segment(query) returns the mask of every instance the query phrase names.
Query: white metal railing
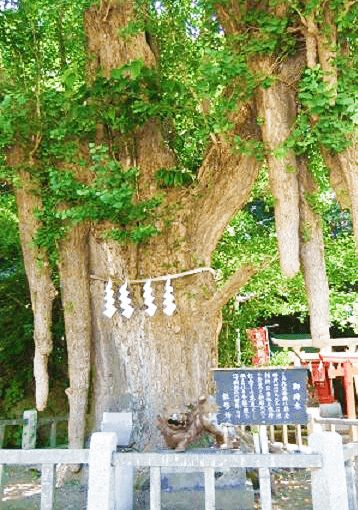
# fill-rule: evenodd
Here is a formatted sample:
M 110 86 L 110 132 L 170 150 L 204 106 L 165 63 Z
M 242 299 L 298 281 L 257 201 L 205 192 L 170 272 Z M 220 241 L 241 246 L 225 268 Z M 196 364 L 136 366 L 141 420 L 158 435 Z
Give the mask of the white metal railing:
M 268 436 L 272 444 L 277 442 L 281 443 L 284 450 L 288 450 L 293 449 L 302 450 L 303 446 L 307 445 L 307 439 L 308 435 L 306 426 L 298 425 L 284 425 L 273 425 L 267 426 L 268 432 Z
M 348 430 L 350 436 L 355 442 L 358 438 L 358 419 L 348 418 L 329 418 L 315 417 L 314 420 L 315 424 L 322 426 L 322 430 L 328 429 L 333 432 L 337 431 L 338 433 L 342 433 L 342 429 Z

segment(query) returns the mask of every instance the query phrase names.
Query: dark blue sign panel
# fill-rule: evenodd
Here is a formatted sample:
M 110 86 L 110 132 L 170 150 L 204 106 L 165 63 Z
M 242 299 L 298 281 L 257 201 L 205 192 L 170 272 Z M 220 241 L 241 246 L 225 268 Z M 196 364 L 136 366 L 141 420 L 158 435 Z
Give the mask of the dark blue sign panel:
M 307 390 L 307 370 L 303 368 L 290 368 L 286 369 L 280 368 L 254 369 L 246 368 L 244 369 L 220 369 L 214 370 L 214 377 L 216 384 L 216 399 L 218 407 L 218 423 L 224 423 L 250 425 L 305 424 L 309 421 L 306 410 Z

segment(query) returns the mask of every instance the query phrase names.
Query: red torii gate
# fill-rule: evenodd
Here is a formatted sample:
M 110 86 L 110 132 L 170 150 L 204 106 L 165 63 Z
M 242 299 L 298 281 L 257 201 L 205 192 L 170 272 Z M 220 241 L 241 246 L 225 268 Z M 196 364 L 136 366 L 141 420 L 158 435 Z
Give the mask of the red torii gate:
M 358 337 L 331 339 L 330 343 L 330 347 L 346 347 L 348 350 L 344 352 L 335 352 L 305 353 L 301 350 L 306 347 L 312 347 L 312 339 L 308 338 L 302 339 L 277 338 L 272 335 L 271 339 L 273 343 L 281 347 L 286 347 L 292 349 L 299 359 L 301 364 L 310 368 L 312 382 L 315 389 L 315 396 L 320 404 L 329 404 L 336 401 L 333 389 L 332 380 L 338 377 L 343 377 L 343 387 L 345 399 L 345 413 L 348 418 L 356 418 L 356 413 L 354 383 L 354 376 L 358 376 L 358 352 L 355 352 L 358 345 Z

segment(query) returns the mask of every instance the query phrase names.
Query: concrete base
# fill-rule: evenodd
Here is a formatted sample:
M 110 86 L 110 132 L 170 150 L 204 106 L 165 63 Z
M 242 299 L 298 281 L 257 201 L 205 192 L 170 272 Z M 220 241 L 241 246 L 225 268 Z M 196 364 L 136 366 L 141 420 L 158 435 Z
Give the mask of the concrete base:
M 162 468 L 161 473 L 161 487 L 162 491 L 167 492 L 198 490 L 204 490 L 204 473 L 195 471 L 191 468 L 182 468 L 178 469 L 174 468 Z M 229 469 L 216 472 L 215 477 L 216 480 L 215 485 L 216 489 L 235 489 L 246 490 L 246 470 L 238 468 L 236 469 Z
M 161 506 L 161 510 L 205 510 L 204 491 L 180 491 L 176 492 L 162 492 Z M 216 510 L 255 510 L 253 489 L 248 488 L 248 490 L 228 489 L 216 489 Z M 135 495 L 135 499 L 134 510 L 150 510 L 150 504 L 149 491 Z
M 254 510 L 254 493 L 244 489 L 216 489 L 216 504 L 215 506 L 216 510 Z M 181 492 L 169 493 L 162 492 L 162 510 L 205 510 L 204 491 L 179 491 Z

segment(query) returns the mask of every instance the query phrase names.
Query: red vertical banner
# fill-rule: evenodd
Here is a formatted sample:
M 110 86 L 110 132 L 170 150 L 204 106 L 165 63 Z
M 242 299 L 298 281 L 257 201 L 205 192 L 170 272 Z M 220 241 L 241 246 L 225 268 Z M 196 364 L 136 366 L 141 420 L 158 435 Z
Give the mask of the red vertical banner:
M 247 329 L 246 333 L 252 345 L 254 352 L 252 359 L 253 366 L 258 366 L 265 365 L 269 362 L 270 356 L 269 343 L 268 330 L 264 326 L 259 328 Z

